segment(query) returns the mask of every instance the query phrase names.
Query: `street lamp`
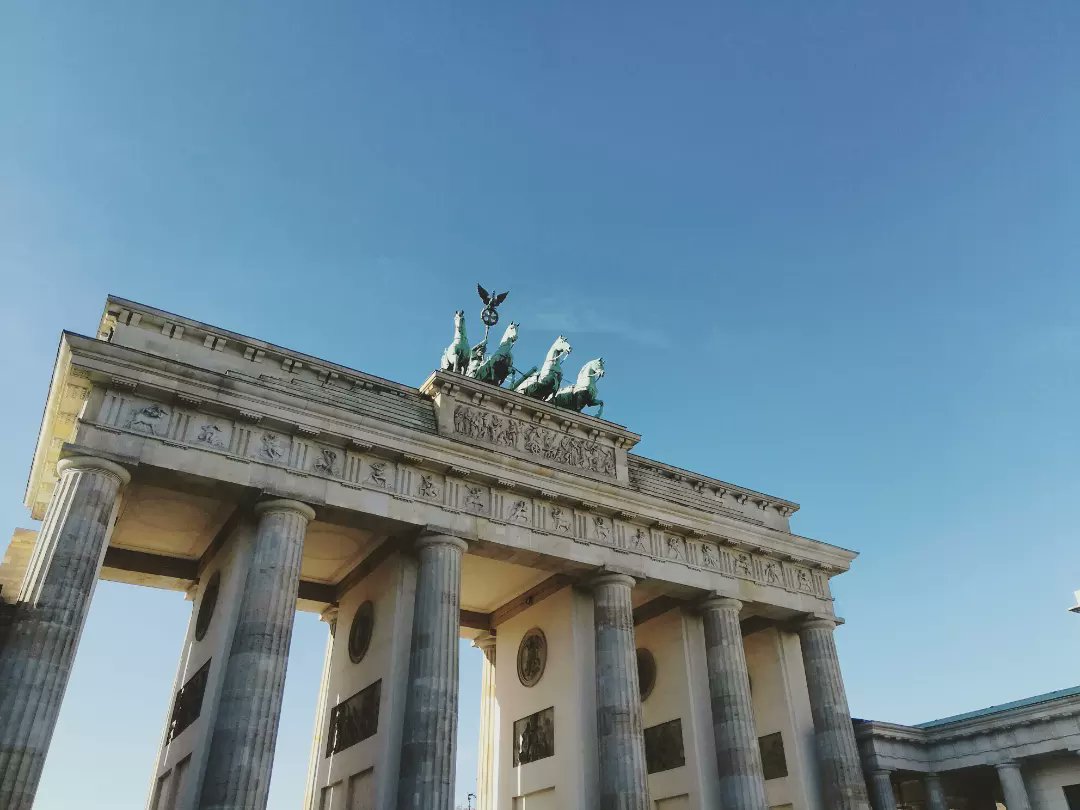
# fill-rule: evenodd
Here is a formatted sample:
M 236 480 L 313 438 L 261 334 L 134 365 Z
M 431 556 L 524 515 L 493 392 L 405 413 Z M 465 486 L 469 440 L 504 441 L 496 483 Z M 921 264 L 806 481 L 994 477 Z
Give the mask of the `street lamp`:
M 476 798 L 476 794 L 472 793 L 467 794 L 468 810 L 473 810 L 473 806 L 472 801 Z

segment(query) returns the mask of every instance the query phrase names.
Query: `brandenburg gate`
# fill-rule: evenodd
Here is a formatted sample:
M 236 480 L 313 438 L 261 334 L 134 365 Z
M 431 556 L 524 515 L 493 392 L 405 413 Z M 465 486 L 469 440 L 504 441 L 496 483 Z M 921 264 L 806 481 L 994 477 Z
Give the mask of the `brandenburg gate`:
M 96 336 L 63 333 L 30 472 L 25 502 L 41 529 L 17 532 L 0 567 L 0 809 L 31 809 L 97 580 L 102 579 L 184 592 L 193 606 L 169 700 L 147 806 L 152 810 L 259 810 L 265 808 L 295 611 L 318 612 L 327 624 L 327 647 L 311 751 L 307 810 L 452 810 L 460 638 L 472 639 L 483 655 L 478 791 L 480 810 L 766 810 L 867 810 L 866 791 L 835 647 L 830 578 L 847 570 L 856 554 L 789 531 L 797 504 L 632 453 L 639 435 L 583 410 L 595 406 L 603 359 L 585 364 L 575 385 L 559 385 L 570 342 L 560 336 L 540 366 L 511 380 L 516 323 L 493 352 L 467 344 L 463 311 L 439 369 L 417 389 L 127 300 L 109 297 Z M 503 297 L 482 292 L 489 327 Z

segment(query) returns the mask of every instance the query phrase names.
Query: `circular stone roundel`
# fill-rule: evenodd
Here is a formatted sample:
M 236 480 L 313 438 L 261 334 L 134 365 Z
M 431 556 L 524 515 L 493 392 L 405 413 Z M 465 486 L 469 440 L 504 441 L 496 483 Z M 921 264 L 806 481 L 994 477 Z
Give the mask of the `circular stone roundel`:
M 360 605 L 355 614 L 350 629 L 348 643 L 349 656 L 352 662 L 359 663 L 367 653 L 372 637 L 374 618 L 374 604 L 369 600 Z
M 651 652 L 644 648 L 638 648 L 636 652 L 640 697 L 642 701 L 646 700 L 650 695 L 655 685 L 657 670 L 655 659 Z
M 202 595 L 195 625 L 195 641 L 200 641 L 204 638 L 214 614 L 220 587 L 220 572 L 216 571 L 210 578 Z
M 519 680 L 523 686 L 530 687 L 536 685 L 542 677 L 546 667 L 547 655 L 547 642 L 543 631 L 538 628 L 533 628 L 526 633 L 519 646 L 517 657 L 517 668 Z

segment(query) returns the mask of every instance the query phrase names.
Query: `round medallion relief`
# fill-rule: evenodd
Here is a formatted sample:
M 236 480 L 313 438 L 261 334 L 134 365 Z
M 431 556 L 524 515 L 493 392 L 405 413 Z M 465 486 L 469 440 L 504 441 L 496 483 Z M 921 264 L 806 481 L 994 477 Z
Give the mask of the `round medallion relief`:
M 348 643 L 349 656 L 352 662 L 359 663 L 367 653 L 372 637 L 374 618 L 374 604 L 369 600 L 360 605 L 355 614 L 350 629 Z
M 646 700 L 651 694 L 655 685 L 657 670 L 656 662 L 654 657 L 650 651 L 644 648 L 637 648 L 636 653 L 640 697 L 642 701 Z
M 202 595 L 195 625 L 195 641 L 200 641 L 204 638 L 214 614 L 220 590 L 220 572 L 216 571 L 209 579 Z
M 536 685 L 542 677 L 546 667 L 547 653 L 547 642 L 543 631 L 538 628 L 533 628 L 526 633 L 519 646 L 517 657 L 517 668 L 519 680 L 523 686 L 530 687 Z

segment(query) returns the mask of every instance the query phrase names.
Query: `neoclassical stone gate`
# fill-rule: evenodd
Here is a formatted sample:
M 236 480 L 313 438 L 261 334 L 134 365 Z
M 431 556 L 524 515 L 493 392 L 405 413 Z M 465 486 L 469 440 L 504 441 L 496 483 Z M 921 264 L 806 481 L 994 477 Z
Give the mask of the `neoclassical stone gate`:
M 834 644 L 829 578 L 847 570 L 855 554 L 789 532 L 796 504 L 630 453 L 640 437 L 617 424 L 565 410 L 451 372 L 436 372 L 418 390 L 126 300 L 109 298 L 97 336 L 63 335 L 25 499 L 41 531 L 17 534 L 0 569 L 3 604 L 0 656 L 0 808 L 30 809 L 97 579 L 185 591 L 193 604 L 148 803 L 152 810 L 265 807 L 294 611 L 318 611 L 328 624 L 328 644 L 311 756 L 308 807 L 314 810 L 450 810 L 453 800 L 459 637 L 472 637 L 485 656 L 478 804 L 484 810 L 796 807 L 823 810 L 869 807 Z

